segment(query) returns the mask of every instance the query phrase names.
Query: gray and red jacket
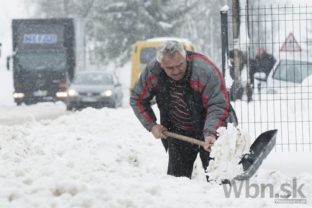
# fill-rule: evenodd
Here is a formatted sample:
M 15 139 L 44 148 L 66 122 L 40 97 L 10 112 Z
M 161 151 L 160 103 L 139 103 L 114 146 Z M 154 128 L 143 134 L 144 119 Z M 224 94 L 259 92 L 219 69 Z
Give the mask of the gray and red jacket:
M 228 96 L 222 75 L 218 69 L 208 58 L 203 55 L 187 51 L 187 69 L 184 77 L 185 87 L 183 94 L 192 116 L 193 126 L 197 136 L 202 138 L 211 134 L 215 135 L 217 130 L 221 125 L 226 123 L 228 118 L 230 103 L 229 104 Z M 169 84 L 169 78 L 161 67 L 157 61 L 152 61 L 141 74 L 137 82 L 131 92 L 130 100 L 130 104 L 139 120 L 146 129 L 149 130 L 156 124 L 156 117 L 151 107 L 151 101 L 155 96 L 160 113 L 160 123 L 167 128 L 173 127 L 169 122 L 169 107 L 170 103 Z

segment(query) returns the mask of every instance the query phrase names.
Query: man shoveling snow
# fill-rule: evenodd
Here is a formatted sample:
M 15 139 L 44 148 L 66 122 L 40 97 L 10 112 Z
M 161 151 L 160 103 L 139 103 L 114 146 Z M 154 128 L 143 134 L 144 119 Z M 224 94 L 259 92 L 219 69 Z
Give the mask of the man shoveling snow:
M 198 154 L 199 154 L 204 169 L 207 169 L 211 157 L 209 154 L 211 148 L 216 141 L 218 134 L 217 129 L 222 126 L 227 126 L 228 123 L 237 123 L 235 113 L 229 102 L 225 85 L 221 74 L 217 67 L 205 56 L 194 52 L 186 51 L 180 43 L 176 41 L 165 41 L 158 50 L 156 59 L 149 63 L 146 68 L 141 74 L 137 82 L 131 91 L 130 104 L 133 109 L 135 114 L 144 127 L 153 134 L 156 139 L 162 138 L 163 145 L 168 152 L 169 158 L 167 174 L 179 177 L 182 176 L 192 178 L 193 165 Z M 196 142 L 192 144 L 180 140 L 175 137 L 167 133 L 173 133 L 193 137 Z M 157 123 L 155 114 L 151 106 L 152 98 L 156 98 L 156 102 L 160 113 L 160 124 Z M 236 138 L 237 132 L 231 132 Z M 219 152 L 226 152 L 220 148 Z M 227 138 L 230 140 L 234 138 Z
M 162 138 L 162 141 L 169 156 L 168 169 L 167 174 L 179 177 L 183 176 L 191 178 L 195 159 L 199 153 L 204 169 L 207 168 L 209 161 L 209 151 L 211 147 L 216 140 L 217 134 L 217 129 L 221 126 L 226 126 L 227 123 L 233 121 L 233 112 L 229 102 L 226 89 L 223 78 L 218 68 L 204 55 L 185 50 L 183 46 L 177 41 L 166 41 L 159 47 L 156 59 L 147 65 L 146 69 L 142 71 L 140 77 L 131 92 L 130 104 L 139 120 L 146 129 L 151 132 L 156 139 Z M 179 134 L 196 138 L 199 141 L 203 141 L 206 145 L 200 146 L 177 140 L 169 136 L 168 138 L 163 132 L 167 130 Z M 151 106 L 151 101 L 155 97 L 160 114 L 160 125 L 156 121 L 156 117 Z

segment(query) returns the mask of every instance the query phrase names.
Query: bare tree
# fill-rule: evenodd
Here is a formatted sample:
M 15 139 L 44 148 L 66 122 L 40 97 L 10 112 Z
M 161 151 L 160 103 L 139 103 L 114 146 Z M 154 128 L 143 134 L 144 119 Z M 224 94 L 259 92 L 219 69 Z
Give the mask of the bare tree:
M 171 0 L 107 0 L 103 1 L 97 0 L 56 0 L 52 1 L 46 0 L 37 0 L 34 2 L 37 6 L 37 16 L 46 17 L 79 17 L 84 19 L 86 29 L 87 43 L 93 54 L 95 62 L 105 62 L 114 60 L 121 64 L 129 60 L 131 48 L 131 45 L 136 41 L 155 37 L 170 36 L 190 39 L 199 51 L 207 54 L 217 60 L 221 58 L 220 45 L 220 21 L 219 10 L 226 2 L 226 0 L 216 0 L 212 1 L 200 0 L 179 0 L 175 1 Z

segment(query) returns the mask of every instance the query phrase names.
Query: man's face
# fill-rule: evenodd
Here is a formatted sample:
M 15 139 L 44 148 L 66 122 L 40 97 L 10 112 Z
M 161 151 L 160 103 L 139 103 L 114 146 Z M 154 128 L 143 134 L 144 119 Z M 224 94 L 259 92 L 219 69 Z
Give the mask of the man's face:
M 168 76 L 172 79 L 177 81 L 182 79 L 184 76 L 187 67 L 186 58 L 182 56 L 179 52 L 176 52 L 173 57 L 164 55 L 160 64 L 161 64 L 161 66 L 164 70 L 167 75 Z
M 264 49 L 262 48 L 257 48 L 256 51 L 256 57 L 261 57 L 264 51 Z

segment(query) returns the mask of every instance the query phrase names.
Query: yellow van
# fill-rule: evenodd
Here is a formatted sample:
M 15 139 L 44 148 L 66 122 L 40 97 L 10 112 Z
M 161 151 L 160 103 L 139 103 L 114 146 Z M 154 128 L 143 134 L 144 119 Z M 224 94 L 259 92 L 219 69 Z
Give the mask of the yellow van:
M 161 44 L 163 42 L 169 40 L 175 40 L 181 42 L 186 50 L 192 51 L 196 51 L 193 45 L 190 41 L 186 39 L 176 38 L 152 38 L 154 39 L 150 39 L 143 41 L 137 41 L 132 47 L 132 56 L 131 63 L 132 61 L 131 72 L 131 78 L 130 89 L 132 89 L 138 78 L 142 70 L 144 70 L 147 64 L 155 58 L 157 49 Z

